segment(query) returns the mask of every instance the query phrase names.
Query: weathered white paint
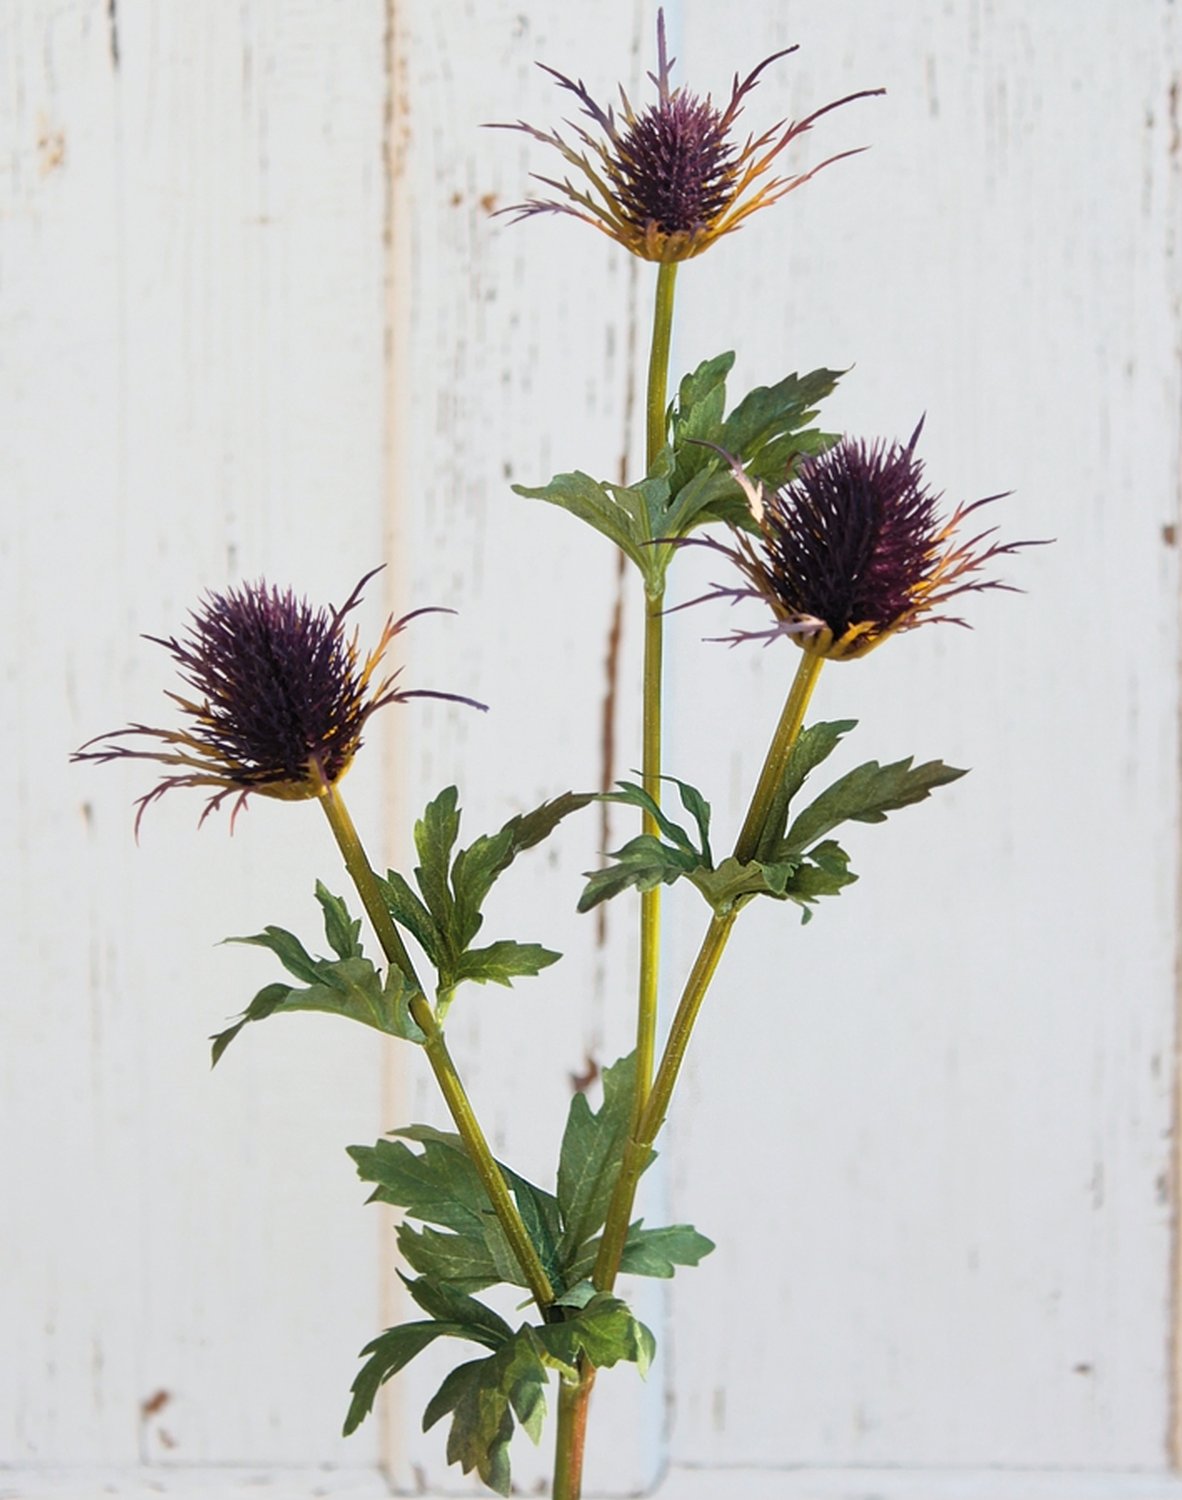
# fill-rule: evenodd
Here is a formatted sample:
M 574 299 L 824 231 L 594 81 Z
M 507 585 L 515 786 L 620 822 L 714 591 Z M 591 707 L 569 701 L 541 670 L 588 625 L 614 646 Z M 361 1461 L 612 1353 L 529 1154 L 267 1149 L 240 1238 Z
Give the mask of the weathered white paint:
M 135 848 L 129 807 L 148 775 L 67 765 L 68 751 L 97 730 L 168 714 L 164 653 L 137 637 L 176 631 L 201 590 L 262 572 L 337 601 L 382 554 L 383 5 L 351 5 L 348 28 L 315 4 L 182 6 L 77 2 L 5 4 L 0 18 L 5 156 L 0 256 L 4 423 L 4 712 L 10 788 L 3 815 L 5 927 L 17 951 L 3 1012 L 0 1282 L 0 1451 L 6 1464 L 374 1463 L 377 1432 L 339 1440 L 344 1393 L 378 1314 L 374 1241 L 342 1146 L 371 1135 L 380 1116 L 377 1058 L 365 1038 L 319 1023 L 242 1040 L 211 1079 L 206 1041 L 272 972 L 260 955 L 214 945 L 275 919 L 314 932 L 313 878 L 332 866 L 328 833 L 314 808 L 260 804 L 227 840 L 224 817 L 195 832 L 199 801 L 184 793 L 154 809 Z M 374 821 L 380 776 L 355 776 L 357 814 Z M 380 587 L 364 615 L 369 631 L 381 620 Z
M 152 811 L 136 850 L 126 809 L 143 778 L 64 764 L 86 734 L 164 708 L 164 661 L 135 635 L 173 631 L 199 590 L 261 572 L 337 600 L 389 545 L 392 568 L 364 614 L 448 602 L 460 617 L 420 621 L 405 639 L 406 681 L 485 697 L 490 715 L 421 702 L 396 711 L 348 782 L 355 814 L 403 857 L 423 798 L 457 780 L 469 836 L 566 787 L 598 783 L 605 647 L 618 583 L 608 544 L 506 488 L 566 468 L 635 473 L 650 272 L 580 225 L 489 220 L 553 162 L 523 137 L 478 130 L 484 120 L 570 114 L 533 59 L 578 73 L 604 99 L 618 77 L 642 95 L 656 7 L 639 0 L 594 9 L 485 3 L 165 5 L 158 0 L 10 0 L 0 15 L 4 179 L 0 253 L 6 521 L 0 545 L 10 779 L 2 895 L 19 953 L 0 1040 L 0 1329 L 0 1495 L 187 1493 L 379 1494 L 379 1457 L 399 1485 L 469 1493 L 418 1426 L 428 1367 L 396 1383 L 386 1418 L 345 1444 L 335 1435 L 357 1348 L 394 1312 L 389 1225 L 362 1201 L 340 1148 L 414 1117 L 441 1119 L 417 1057 L 393 1054 L 384 1101 L 374 1043 L 313 1017 L 244 1035 L 211 1081 L 203 1040 L 271 974 L 265 956 L 210 945 L 273 920 L 313 934 L 312 879 L 335 865 L 314 811 L 256 804 L 230 843 L 181 794 Z M 1174 1080 L 1177 561 L 1162 529 L 1179 523 L 1179 36 L 1171 0 L 827 6 L 729 11 L 690 0 L 667 7 L 680 75 L 723 94 L 733 71 L 797 40 L 749 102 L 751 125 L 884 83 L 890 93 L 824 119 L 793 160 L 873 142 L 682 272 L 674 366 L 739 345 L 735 390 L 818 364 L 853 365 L 827 413 L 834 426 L 895 435 L 926 409 L 928 467 L 952 499 L 1015 488 L 995 514 L 1006 533 L 1060 538 L 1008 570 L 1028 596 L 969 601 L 976 633 L 929 629 L 822 677 L 815 713 L 863 720 L 850 754 L 944 756 L 975 773 L 925 806 L 849 838 L 862 883 L 802 931 L 781 911 L 746 914 L 708 1010 L 644 1212 L 694 1221 L 721 1241 L 715 1257 L 675 1283 L 671 1334 L 659 1288 L 644 1305 L 664 1355 L 645 1389 L 626 1371 L 600 1381 L 592 1439 L 595 1480 L 616 1493 L 656 1480 L 660 1495 L 999 1500 L 1170 1500 L 1171 1100 Z M 573 1073 L 630 1045 L 632 913 L 620 902 L 603 943 L 572 902 L 600 839 L 588 813 L 514 870 L 490 907 L 488 934 L 533 936 L 568 956 L 539 980 L 457 1002 L 453 1045 L 496 1147 L 547 1181 Z M 727 619 L 702 610 L 671 617 L 669 767 L 713 794 L 720 835 L 735 824 L 782 694 L 790 654 L 701 645 Z M 616 774 L 637 760 L 637 590 L 625 579 Z M 683 967 L 702 926 L 695 897 L 668 899 L 669 968 Z M 687 554 L 674 590 L 687 598 L 712 567 Z M 741 1211 L 757 1226 L 745 1241 L 725 1225 Z M 523 1484 L 546 1470 L 521 1449 Z

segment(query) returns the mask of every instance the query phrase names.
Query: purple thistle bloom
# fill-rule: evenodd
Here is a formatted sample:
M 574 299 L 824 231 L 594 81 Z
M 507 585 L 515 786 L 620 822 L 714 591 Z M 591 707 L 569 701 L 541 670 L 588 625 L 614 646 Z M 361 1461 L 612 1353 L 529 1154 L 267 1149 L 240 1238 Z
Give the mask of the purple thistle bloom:
M 768 493 L 727 456 L 761 533 L 758 539 L 736 531 L 733 547 L 708 538 L 692 543 L 714 548 L 734 562 L 749 582 L 742 588 L 717 587 L 701 598 L 761 599 L 769 605 L 778 623 L 763 631 L 735 631 L 729 641 L 790 636 L 805 651 L 834 660 L 863 656 L 891 635 L 931 622 L 967 623 L 940 611 L 951 598 L 963 593 L 1013 587 L 980 574 L 989 562 L 1037 542 L 991 542 L 995 527 L 962 541 L 956 534 L 965 518 L 1002 494 L 958 506 L 946 521 L 937 514 L 940 496 L 927 489 L 915 450 L 923 424 L 922 419 L 906 446 L 843 439 L 827 451 L 802 463 L 789 484 Z
M 770 178 L 757 186 L 781 151 L 824 114 L 852 100 L 883 93 L 883 89 L 862 91 L 831 103 L 798 122 L 781 121 L 739 146 L 732 133 L 744 100 L 769 64 L 797 50 L 794 46 L 767 57 L 741 83 L 736 73 L 727 106 L 720 110 L 710 99 L 670 86 L 673 59 L 667 56 L 663 11 L 658 11 L 658 69 L 648 75 L 658 90 L 657 102 L 637 114 L 621 87 L 622 115 L 596 103 L 581 80 L 576 82 L 543 64 L 538 64 L 578 100 L 583 113 L 603 132 L 600 139 L 578 124 L 571 125 L 585 152 L 569 144 L 557 131 L 544 132 L 522 121 L 495 127 L 520 130 L 553 147 L 586 179 L 587 187 L 540 176 L 536 179 L 559 192 L 565 201 L 535 198 L 503 210 L 519 219 L 542 213 L 566 213 L 597 227 L 639 258 L 667 264 L 693 258 L 760 208 L 777 201 L 831 163 L 857 152 L 843 151 L 801 174 Z
M 396 673 L 371 682 L 391 641 L 414 617 L 437 610 L 421 609 L 386 624 L 375 647 L 360 664 L 356 632 L 346 637 L 344 619 L 360 602 L 363 588 L 379 569 L 364 576 L 341 609 L 315 609 L 306 601 L 261 581 L 209 595 L 191 614 L 186 639 L 145 637 L 165 647 L 179 666 L 183 680 L 200 695 L 196 702 L 168 693 L 192 721 L 183 729 L 167 730 L 137 724 L 90 739 L 71 759 L 104 762 L 124 758 L 143 758 L 183 769 L 167 776 L 137 802 L 136 830 L 148 805 L 174 787 L 213 787 L 201 821 L 230 795 L 237 794 L 230 826 L 252 792 L 289 801 L 321 796 L 345 774 L 362 742 L 362 731 L 373 712 L 388 704 L 424 696 L 485 706 L 454 694 L 394 688 Z M 134 735 L 159 740 L 163 749 L 137 750 L 115 742 Z

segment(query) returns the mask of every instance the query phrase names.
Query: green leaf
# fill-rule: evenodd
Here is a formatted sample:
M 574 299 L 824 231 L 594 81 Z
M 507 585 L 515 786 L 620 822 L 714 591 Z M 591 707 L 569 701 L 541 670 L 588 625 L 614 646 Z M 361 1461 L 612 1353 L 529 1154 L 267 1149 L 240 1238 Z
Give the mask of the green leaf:
M 630 1226 L 620 1266 L 622 1272 L 665 1279 L 674 1276 L 676 1266 L 695 1266 L 716 1247 L 714 1243 L 688 1225 L 676 1225 L 653 1229 L 644 1229 L 642 1220 Z M 567 1277 L 589 1277 L 593 1269 L 600 1242 L 598 1237 L 585 1245 L 577 1260 L 567 1268 Z M 579 1292 L 573 1305 L 582 1306 L 589 1295 Z M 586 1280 L 574 1281 L 574 1289 L 591 1287 L 591 1283 Z
M 475 1469 L 486 1484 L 501 1495 L 509 1495 L 512 1480 L 508 1450 L 516 1418 L 536 1442 L 540 1434 L 544 1405 L 543 1389 L 548 1377 L 530 1328 L 525 1329 L 491 1356 L 458 1366 L 446 1378 L 424 1413 L 423 1426 L 426 1431 L 449 1412 L 453 1415 L 447 1443 L 447 1462 L 459 1464 L 465 1474 Z
M 413 1279 L 400 1276 L 413 1300 L 432 1317 L 444 1323 L 461 1325 L 471 1330 L 473 1338 L 477 1337 L 492 1349 L 514 1336 L 512 1329 L 496 1312 L 474 1298 L 451 1286 L 437 1282 L 427 1276 Z
M 461 1143 L 458 1150 L 440 1133 L 424 1138 L 423 1127 L 410 1127 L 394 1135 L 422 1142 L 422 1151 L 412 1151 L 402 1139 L 380 1140 L 372 1147 L 352 1146 L 346 1148 L 362 1180 L 376 1185 L 368 1201 L 378 1201 L 404 1208 L 410 1216 L 440 1227 L 480 1235 L 484 1216 L 493 1211 L 482 1182 Z
M 481 907 L 496 879 L 522 851 L 542 841 L 565 816 L 592 801 L 592 795 L 567 792 L 529 812 L 512 817 L 496 834 L 482 836 L 451 857 L 461 825 L 457 788 L 449 786 L 428 804 L 414 831 L 420 863 L 414 871 L 421 897 L 398 872 L 390 871 L 380 886 L 390 914 L 416 938 L 436 968 L 441 1017 L 457 985 L 465 980 L 509 984 L 514 978 L 535 975 L 561 956 L 537 944 L 521 944 L 506 939 L 477 950 L 470 945 L 483 924 Z
M 776 484 L 784 482 L 790 460 L 798 454 L 824 451 L 836 438 L 809 428 L 820 403 L 831 393 L 844 372 L 819 369 L 804 375 L 792 374 L 773 385 L 754 388 L 725 420 L 717 440 L 727 451 L 741 458 L 752 477 Z
M 250 936 L 226 938 L 224 942 L 264 947 L 273 952 L 288 971 L 307 984 L 316 984 L 319 980 L 318 962 L 309 955 L 298 938 L 284 929 L 269 925 L 261 933 Z
M 465 1293 L 475 1292 L 504 1281 L 521 1285 L 520 1274 L 512 1274 L 516 1268 L 510 1256 L 494 1254 L 488 1243 L 488 1231 L 497 1232 L 497 1220 L 490 1216 L 473 1231 L 462 1233 L 444 1233 L 428 1226 L 418 1230 L 404 1221 L 395 1231 L 398 1249 L 408 1265 L 419 1274 L 450 1285 Z
M 705 444 L 720 447 L 741 461 L 751 478 L 779 486 L 789 478 L 798 457 L 825 451 L 837 438 L 809 426 L 817 414 L 816 407 L 833 390 L 841 372 L 817 370 L 803 376 L 791 374 L 774 385 L 757 387 L 724 420 L 725 380 L 733 361 L 733 354 L 707 361 L 683 381 L 670 416 L 670 445 L 674 459 L 665 535 L 684 535 L 695 526 L 718 520 L 749 530 L 757 530 L 746 499 L 721 457 Z
M 484 948 L 470 949 L 461 956 L 455 971 L 456 983 L 466 980 L 482 983 L 493 982 L 509 986 L 514 978 L 535 976 L 543 969 L 558 961 L 562 955 L 537 944 L 519 944 L 505 939 Z
M 602 1075 L 603 1097 L 599 1110 L 593 1113 L 585 1095 L 577 1092 L 572 1098 L 560 1152 L 557 1183 L 557 1203 L 564 1227 L 558 1254 L 564 1267 L 574 1261 L 580 1249 L 603 1225 L 628 1136 L 635 1081 L 635 1057 L 633 1053 L 604 1070 Z M 656 1155 L 651 1153 L 646 1167 Z
M 621 1263 L 621 1272 L 660 1278 L 672 1278 L 677 1266 L 695 1266 L 715 1248 L 715 1243 L 689 1225 L 675 1225 L 652 1229 L 643 1229 L 641 1221 L 630 1228 Z
M 212 1054 L 211 1065 L 215 1067 L 226 1049 L 244 1027 L 251 1022 L 264 1019 L 272 1014 L 292 992 L 290 987 L 281 983 L 274 983 L 259 990 L 239 1021 L 224 1031 L 212 1037 Z
M 359 958 L 363 953 L 359 938 L 361 919 L 352 919 L 342 898 L 332 895 L 321 882 L 316 882 L 315 895 L 323 910 L 326 937 L 333 951 L 340 959 Z
M 369 1201 L 381 1201 L 403 1208 L 409 1216 L 454 1232 L 448 1235 L 401 1225 L 397 1231 L 399 1246 L 411 1267 L 421 1273 L 449 1280 L 470 1292 L 500 1280 L 523 1287 L 528 1284 L 506 1240 L 482 1182 L 458 1134 L 415 1125 L 395 1133 L 401 1140 L 380 1140 L 372 1147 L 354 1146 L 347 1148 L 362 1180 L 376 1184 Z M 515 1199 L 527 1231 L 548 1274 L 558 1277 L 557 1243 L 562 1228 L 557 1200 L 502 1164 L 497 1164 Z M 403 1143 L 407 1138 L 423 1146 L 417 1153 Z
M 803 730 L 790 751 L 782 783 L 789 801 L 797 794 L 809 774 L 829 756 L 843 737 L 856 727 L 857 720 L 817 722 Z
M 456 909 L 456 938 L 460 947 L 467 948 L 482 924 L 480 909 L 493 884 L 519 854 L 544 840 L 568 814 L 586 806 L 594 795 L 566 792 L 527 813 L 512 817 L 496 834 L 483 836 L 457 855 L 452 870 L 452 880 Z
M 359 924 L 350 919 L 343 902 L 318 884 L 316 893 L 324 909 L 330 940 L 338 950 L 349 949 L 353 955 L 332 960 L 311 957 L 295 937 L 281 928 L 269 927 L 262 934 L 225 941 L 266 947 L 277 954 L 289 971 L 312 982 L 302 989 L 276 983 L 260 989 L 237 1023 L 211 1038 L 214 1066 L 244 1026 L 282 1012 L 313 1011 L 338 1015 L 400 1038 L 421 1043 L 425 1037 L 410 1014 L 410 1002 L 417 991 L 399 969 L 391 966 L 384 978 L 362 954 L 355 937 Z
M 646 526 L 642 518 L 645 509 L 625 488 L 602 485 L 583 472 L 557 474 L 546 486 L 534 488 L 513 484 L 514 492 L 524 497 L 542 500 L 566 510 L 614 542 L 646 576 L 652 565 L 651 549 L 646 548 Z
M 415 823 L 414 837 L 420 863 L 415 870 L 416 880 L 440 938 L 443 951 L 449 958 L 455 956 L 452 934 L 454 902 L 449 882 L 450 855 L 459 831 L 458 788 L 451 786 L 441 791 L 427 806 L 421 819 Z
M 848 868 L 848 857 L 843 849 L 833 841 L 825 841 L 810 851 L 807 857 L 796 856 L 780 861 L 753 861 L 741 865 L 733 856 L 722 862 L 716 871 L 696 871 L 690 878 L 716 912 L 723 916 L 757 895 L 795 902 L 803 907 L 802 922 L 811 918 L 811 907 L 821 895 L 833 895 L 858 878 Z
M 447 1336 L 471 1339 L 475 1336 L 464 1325 L 432 1321 L 408 1323 L 388 1330 L 369 1343 L 361 1352 L 361 1357 L 370 1356 L 359 1372 L 352 1385 L 352 1398 L 344 1424 L 343 1435 L 348 1436 L 357 1429 L 371 1411 L 380 1386 L 402 1369 L 418 1354 L 438 1337 Z
M 672 848 L 650 834 L 640 834 L 610 855 L 614 862 L 600 870 L 586 872 L 586 883 L 578 903 L 578 911 L 585 912 L 631 887 L 643 891 L 652 889 L 661 883 L 670 884 L 699 867 L 700 856 Z
M 682 851 L 697 855 L 701 852 L 686 831 L 667 817 L 656 800 L 639 784 L 626 781 L 617 781 L 617 791 L 601 795 L 601 800 L 639 807 L 653 818 L 664 835 Z M 670 777 L 662 777 L 678 786 L 681 792 L 683 806 L 690 807 L 686 799 L 687 792 L 696 800 L 694 806 L 706 808 L 706 827 L 709 821 L 709 809 L 695 789 Z
M 646 1374 L 655 1353 L 655 1340 L 649 1330 L 634 1317 L 625 1302 L 601 1292 L 594 1297 L 568 1321 L 544 1325 L 533 1330 L 539 1344 L 561 1368 L 574 1372 L 581 1354 L 598 1368 L 608 1368 L 622 1361 L 635 1363 L 642 1376 Z
M 802 906 L 802 922 L 807 923 L 812 917 L 812 906 L 821 896 L 835 895 L 858 878 L 848 867 L 848 856 L 839 844 L 831 840 L 826 840 L 812 849 L 807 860 L 795 870 L 786 888 L 786 897 Z
M 387 908 L 394 920 L 411 933 L 426 953 L 433 967 L 438 969 L 444 961 L 445 945 L 439 929 L 430 913 L 402 875 L 390 869 L 385 879 L 378 878 L 377 883 Z
M 825 834 L 846 820 L 872 823 L 884 821 L 888 812 L 926 799 L 934 788 L 952 782 L 967 773 L 963 770 L 951 767 L 937 760 L 912 767 L 912 756 L 885 766 L 875 761 L 868 762 L 848 773 L 827 789 L 794 820 L 777 855 L 785 858 L 804 851 Z
M 775 794 L 755 849 L 756 859 L 768 860 L 775 858 L 782 842 L 790 803 L 800 790 L 809 774 L 830 755 L 844 736 L 856 726 L 857 720 L 817 722 L 803 730 L 792 747 L 781 783 Z

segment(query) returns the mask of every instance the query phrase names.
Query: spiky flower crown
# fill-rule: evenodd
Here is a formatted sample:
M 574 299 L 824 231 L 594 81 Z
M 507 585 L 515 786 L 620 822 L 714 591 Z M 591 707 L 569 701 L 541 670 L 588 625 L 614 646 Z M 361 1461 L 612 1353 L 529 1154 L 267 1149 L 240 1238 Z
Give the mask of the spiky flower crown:
M 833 660 L 861 657 L 892 635 L 938 621 L 967 624 L 943 609 L 952 598 L 970 592 L 1013 589 L 1011 585 L 982 574 L 989 563 L 1037 542 L 994 542 L 995 527 L 963 540 L 958 533 L 967 517 L 1004 496 L 995 494 L 958 507 L 944 520 L 939 515 L 940 496 L 927 487 L 916 448 L 923 425 L 922 419 L 906 444 L 843 439 L 822 454 L 803 461 L 790 482 L 772 491 L 750 479 L 735 460 L 726 455 L 759 529 L 758 539 L 735 529 L 731 546 L 706 537 L 689 544 L 708 546 L 730 559 L 747 579 L 746 587 L 717 586 L 701 598 L 760 599 L 770 607 L 777 623 L 763 630 L 738 630 L 725 638 L 731 642 L 789 636 L 804 650 Z
M 885 92 L 881 89 L 861 91 L 830 103 L 797 122 L 781 121 L 740 145 L 733 131 L 745 99 L 770 64 L 798 49 L 794 46 L 768 56 L 742 82 L 736 73 L 729 101 L 722 110 L 711 100 L 670 84 L 674 59 L 667 56 L 663 10 L 658 12 L 658 70 L 648 76 L 657 89 L 657 102 L 637 113 L 621 86 L 621 116 L 597 103 L 581 80 L 576 82 L 544 64 L 538 64 L 579 101 L 582 112 L 601 130 L 600 138 L 578 124 L 570 124 L 584 151 L 568 143 L 558 131 L 543 131 L 522 121 L 494 127 L 520 130 L 557 150 L 584 178 L 586 186 L 538 175 L 536 179 L 560 193 L 563 199 L 531 199 L 500 211 L 520 219 L 543 213 L 566 213 L 598 228 L 639 258 L 664 264 L 694 258 L 760 208 L 778 201 L 831 163 L 857 152 L 843 151 L 800 173 L 770 178 L 766 176 L 781 151 L 825 113 L 853 100 Z
M 261 580 L 207 596 L 191 614 L 185 639 L 148 637 L 172 654 L 183 680 L 200 695 L 197 701 L 169 692 L 190 722 L 180 729 L 166 729 L 137 724 L 89 740 L 72 758 L 100 762 L 137 757 L 181 769 L 165 777 L 137 802 L 136 830 L 148 804 L 176 787 L 212 787 L 201 821 L 230 795 L 237 795 L 231 821 L 253 793 L 289 800 L 317 797 L 344 775 L 362 743 L 362 732 L 372 714 L 384 706 L 416 697 L 432 697 L 485 706 L 455 694 L 395 688 L 396 671 L 375 683 L 373 679 L 393 638 L 416 616 L 439 611 L 427 607 L 387 621 L 376 645 L 360 662 L 357 632 L 346 636 L 345 617 L 360 603 L 364 586 L 380 568 L 364 576 L 340 609 L 317 607 Z M 163 748 L 135 749 L 120 742 L 133 736 L 158 740 Z

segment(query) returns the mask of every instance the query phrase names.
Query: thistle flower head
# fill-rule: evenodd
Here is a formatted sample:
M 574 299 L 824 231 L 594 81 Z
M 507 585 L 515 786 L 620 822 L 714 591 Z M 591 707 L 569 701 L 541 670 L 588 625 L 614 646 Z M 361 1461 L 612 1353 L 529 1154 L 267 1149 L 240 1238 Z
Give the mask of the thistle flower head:
M 375 647 L 360 661 L 357 632 L 346 635 L 345 617 L 357 606 L 374 571 L 363 577 L 341 609 L 318 608 L 261 580 L 207 596 L 191 616 L 184 639 L 147 637 L 170 652 L 196 699 L 168 692 L 187 718 L 182 727 L 170 730 L 137 724 L 91 739 L 71 758 L 101 762 L 141 757 L 175 769 L 137 802 L 136 828 L 148 805 L 174 787 L 212 788 L 201 822 L 229 796 L 236 796 L 230 826 L 252 792 L 289 801 L 321 795 L 344 775 L 362 743 L 362 732 L 372 713 L 388 704 L 426 695 L 483 706 L 453 694 L 395 688 L 396 672 L 374 681 L 391 640 L 425 608 L 386 623 Z M 144 738 L 158 742 L 153 749 L 137 749 L 121 742 Z
M 729 641 L 790 636 L 805 651 L 834 660 L 863 656 L 890 636 L 929 622 L 967 623 L 943 610 L 950 600 L 964 593 L 1012 587 L 983 573 L 991 562 L 1035 543 L 994 541 L 995 527 L 963 539 L 959 533 L 967 517 L 1003 495 L 993 495 L 958 507 L 944 520 L 939 513 L 940 496 L 927 489 L 916 451 L 922 420 L 906 445 L 843 439 L 827 451 L 804 462 L 788 484 L 772 492 L 751 481 L 735 460 L 729 460 L 759 529 L 759 538 L 736 531 L 732 547 L 707 538 L 699 543 L 717 549 L 735 563 L 748 582 L 744 588 L 716 587 L 703 598 L 763 599 L 777 620 L 768 630 L 733 632 Z
M 782 121 L 740 143 L 734 132 L 745 99 L 769 64 L 798 49 L 791 47 L 769 56 L 741 81 L 736 73 L 726 107 L 670 84 L 673 59 L 667 56 L 663 11 L 658 11 L 658 70 L 648 76 L 657 89 L 657 101 L 637 113 L 621 86 L 621 114 L 597 104 L 581 80 L 576 82 L 546 65 L 539 65 L 578 100 L 582 112 L 599 130 L 598 136 L 580 124 L 569 124 L 581 148 L 568 142 L 558 131 L 542 131 L 522 121 L 499 127 L 521 130 L 557 150 L 582 178 L 582 184 L 540 176 L 536 179 L 561 194 L 561 199 L 532 199 L 504 210 L 519 219 L 542 213 L 566 213 L 594 225 L 641 259 L 664 263 L 679 262 L 697 255 L 760 208 L 777 201 L 832 162 L 856 152 L 841 152 L 803 173 L 772 177 L 767 175 L 782 150 L 823 115 L 845 103 L 883 90 L 862 91 L 827 105 L 798 122 Z

